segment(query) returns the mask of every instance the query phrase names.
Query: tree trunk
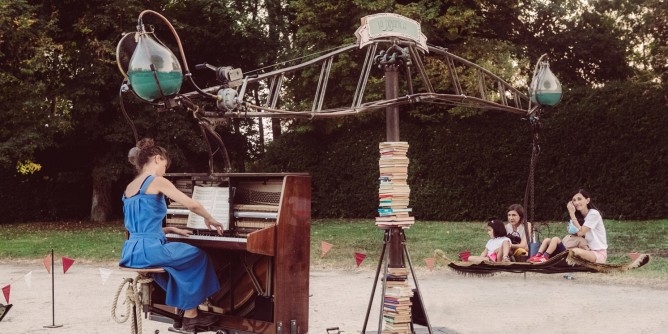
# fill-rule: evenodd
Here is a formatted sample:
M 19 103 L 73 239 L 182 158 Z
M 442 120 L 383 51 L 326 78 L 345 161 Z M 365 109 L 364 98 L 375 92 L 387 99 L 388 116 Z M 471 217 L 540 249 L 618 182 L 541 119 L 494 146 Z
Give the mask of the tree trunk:
M 93 191 L 92 195 L 91 218 L 91 222 L 105 222 L 110 220 L 112 209 L 110 197 L 111 187 L 111 183 L 106 180 L 101 180 L 93 177 Z
M 281 135 L 281 122 L 280 124 L 281 119 L 279 118 L 272 118 L 272 140 L 274 140 L 278 139 Z

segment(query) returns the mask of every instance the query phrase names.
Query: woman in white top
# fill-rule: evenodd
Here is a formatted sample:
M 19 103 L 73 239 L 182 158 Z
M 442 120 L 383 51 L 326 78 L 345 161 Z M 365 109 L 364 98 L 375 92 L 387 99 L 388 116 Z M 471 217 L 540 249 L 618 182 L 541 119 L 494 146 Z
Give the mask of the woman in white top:
M 589 193 L 583 189 L 579 189 L 572 197 L 571 201 L 567 202 L 567 207 L 571 221 L 568 228 L 568 233 L 577 236 L 582 236 L 586 239 L 589 249 L 576 248 L 572 248 L 573 252 L 582 258 L 592 262 L 601 263 L 605 263 L 607 259 L 607 240 L 605 227 L 600 213 L 592 203 Z M 541 245 L 538 253 L 534 256 L 528 259 L 529 262 L 540 263 L 548 260 L 552 254 L 556 254 L 566 250 L 559 237 L 546 238 Z
M 528 255 L 528 234 L 526 233 L 524 224 L 525 218 L 525 211 L 521 204 L 512 204 L 507 211 L 507 216 L 508 222 L 505 226 L 507 235 L 511 239 L 510 252 L 513 256 Z M 527 229 L 531 229 L 530 224 Z
M 606 230 L 600 213 L 591 201 L 589 193 L 583 189 L 579 189 L 567 206 L 570 218 L 575 228 L 570 233 L 576 236 L 584 236 L 589 246 L 589 250 L 574 247 L 573 252 L 582 258 L 592 262 L 601 263 L 605 263 L 607 259 L 607 247 L 608 249 Z

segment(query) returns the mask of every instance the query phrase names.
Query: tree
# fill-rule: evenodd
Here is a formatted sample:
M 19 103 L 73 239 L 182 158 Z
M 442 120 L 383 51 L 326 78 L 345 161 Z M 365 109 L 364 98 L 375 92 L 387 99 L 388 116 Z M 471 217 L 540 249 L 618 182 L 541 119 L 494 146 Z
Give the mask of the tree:
M 23 0 L 16 1 L 2 1 L 0 8 L 0 86 L 3 92 L 0 96 L 0 103 L 3 107 L 0 129 L 0 166 L 4 169 L 15 169 L 18 163 L 35 160 L 35 152 L 49 148 L 53 145 L 52 138 L 57 133 L 66 133 L 71 130 L 71 117 L 72 107 L 71 102 L 64 93 L 64 86 L 60 79 L 67 69 L 65 64 L 67 56 L 64 52 L 64 46 L 53 39 L 51 35 L 56 29 L 55 18 L 43 18 L 39 16 L 40 5 L 35 5 Z

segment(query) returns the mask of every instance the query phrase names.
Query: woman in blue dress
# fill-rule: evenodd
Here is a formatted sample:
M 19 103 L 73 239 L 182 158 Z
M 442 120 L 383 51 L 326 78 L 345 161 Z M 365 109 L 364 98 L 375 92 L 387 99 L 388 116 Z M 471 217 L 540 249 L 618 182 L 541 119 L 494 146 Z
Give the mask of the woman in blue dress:
M 162 222 L 167 210 L 165 196 L 183 205 L 193 212 L 203 217 L 208 229 L 214 229 L 222 236 L 223 228 L 201 204 L 180 191 L 168 180 L 163 177 L 170 162 L 167 151 L 154 143 L 152 139 L 146 138 L 139 141 L 136 146 L 130 150 L 128 158 L 138 171 L 138 175 L 126 188 L 123 197 L 124 224 L 130 235 L 123 248 L 120 265 L 132 268 L 162 267 L 167 273 L 153 275 L 154 281 L 166 291 L 166 304 L 184 310 L 182 329 L 186 331 L 193 331 L 195 327 L 212 325 L 217 321 L 217 317 L 198 313 L 196 307 L 220 289 L 214 266 L 206 253 L 198 248 L 185 243 L 167 242 L 165 233 L 175 233 L 188 236 L 192 231 L 171 227 L 162 228 Z

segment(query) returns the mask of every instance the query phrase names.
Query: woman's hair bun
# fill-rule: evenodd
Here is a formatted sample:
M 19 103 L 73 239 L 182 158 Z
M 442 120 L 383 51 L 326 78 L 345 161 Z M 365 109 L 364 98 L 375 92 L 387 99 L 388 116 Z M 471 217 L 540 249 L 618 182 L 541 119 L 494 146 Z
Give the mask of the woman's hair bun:
M 136 165 L 138 157 L 141 151 L 138 147 L 134 146 L 136 147 L 131 148 L 128 154 L 128 159 L 131 164 Z
M 156 146 L 155 145 L 155 143 L 153 139 L 151 138 L 144 138 L 137 142 L 137 143 L 136 147 L 142 150 Z

